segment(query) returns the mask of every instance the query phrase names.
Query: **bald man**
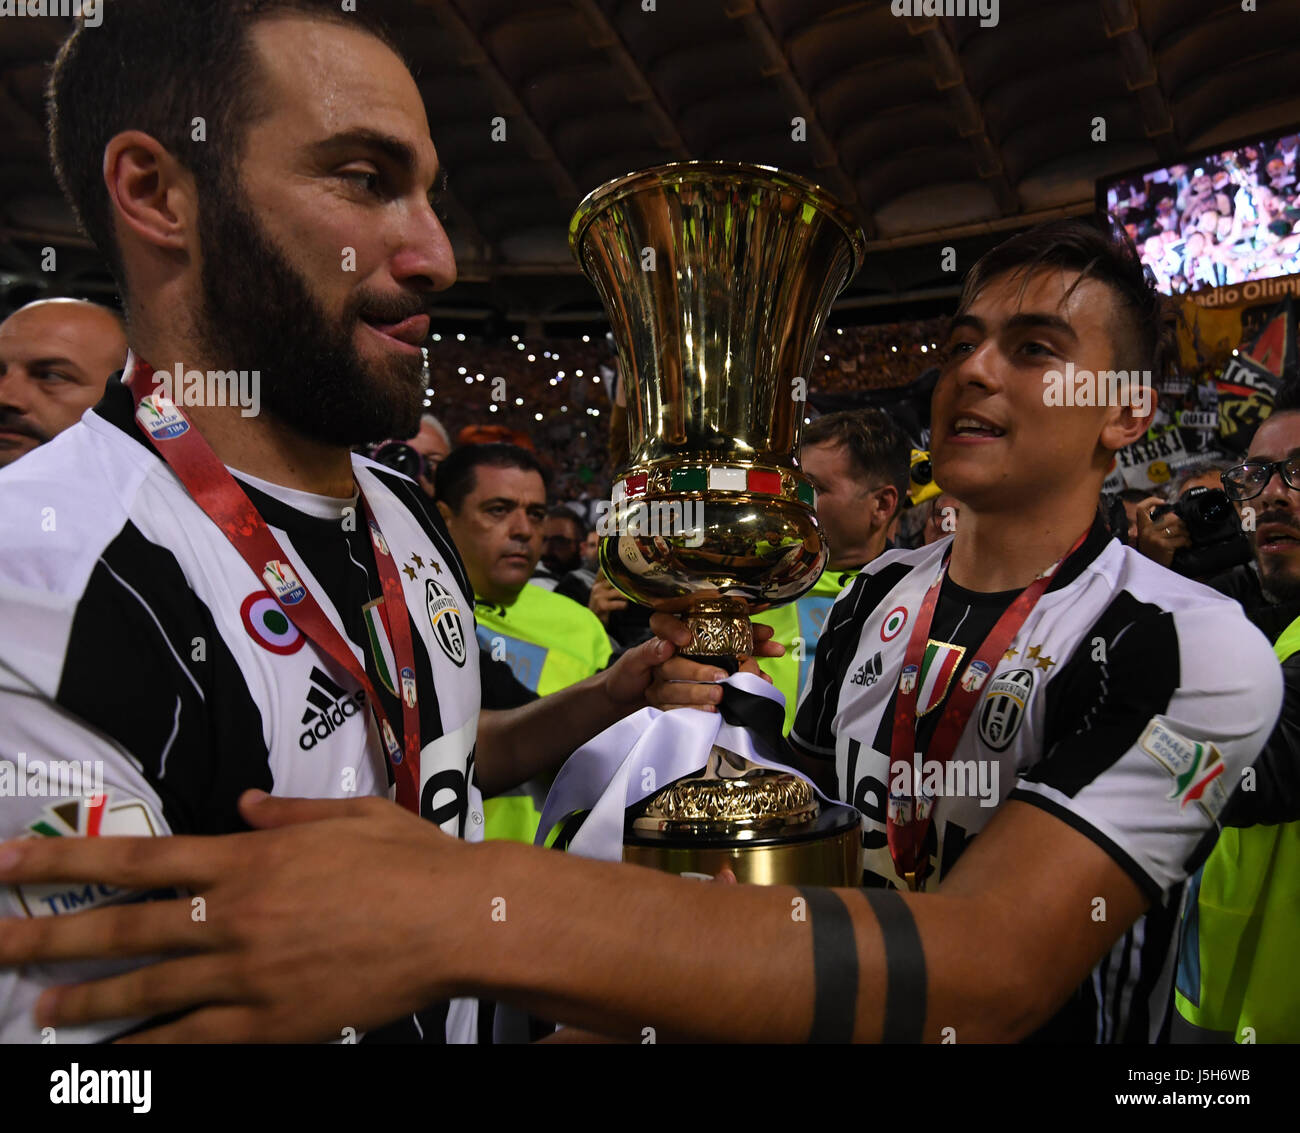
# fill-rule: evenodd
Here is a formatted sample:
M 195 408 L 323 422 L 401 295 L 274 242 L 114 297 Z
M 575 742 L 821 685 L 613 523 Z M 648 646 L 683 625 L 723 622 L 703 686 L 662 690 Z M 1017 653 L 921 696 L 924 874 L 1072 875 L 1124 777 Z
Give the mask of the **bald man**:
M 114 311 L 87 301 L 68 299 L 47 299 L 27 304 L 0 323 L 0 467 L 6 466 L 74 424 L 103 397 L 109 376 L 124 367 L 127 345 L 121 320 Z

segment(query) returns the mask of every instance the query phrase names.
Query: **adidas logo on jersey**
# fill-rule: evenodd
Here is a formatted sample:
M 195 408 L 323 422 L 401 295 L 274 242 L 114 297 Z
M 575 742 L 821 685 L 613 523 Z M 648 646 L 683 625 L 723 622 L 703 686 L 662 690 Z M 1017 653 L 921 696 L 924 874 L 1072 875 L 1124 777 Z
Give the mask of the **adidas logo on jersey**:
M 311 750 L 320 742 L 326 740 L 350 717 L 355 715 L 363 709 L 365 704 L 365 691 L 360 689 L 350 695 L 319 668 L 313 666 L 310 676 L 311 686 L 307 695 L 308 706 L 300 722 L 306 726 L 299 739 L 299 746 L 304 750 Z
M 851 683 L 867 687 L 874 685 L 881 675 L 882 665 L 880 652 L 876 652 L 870 659 L 862 664 L 851 677 Z

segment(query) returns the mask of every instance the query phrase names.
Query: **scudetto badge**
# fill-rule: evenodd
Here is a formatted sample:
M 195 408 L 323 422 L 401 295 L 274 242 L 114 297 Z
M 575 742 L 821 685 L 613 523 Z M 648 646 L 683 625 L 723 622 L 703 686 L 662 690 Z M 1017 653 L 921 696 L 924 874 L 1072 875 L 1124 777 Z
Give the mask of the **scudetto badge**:
M 991 684 L 980 710 L 979 719 L 979 734 L 984 743 L 994 751 L 1003 751 L 1010 745 L 1026 714 L 1028 699 L 1033 687 L 1034 679 L 1032 671 L 1027 669 L 1017 669 L 998 674 Z
M 451 593 L 434 580 L 428 579 L 426 583 L 426 603 L 433 633 L 439 645 L 448 658 L 459 667 L 464 667 L 467 654 L 466 639 L 458 605 Z

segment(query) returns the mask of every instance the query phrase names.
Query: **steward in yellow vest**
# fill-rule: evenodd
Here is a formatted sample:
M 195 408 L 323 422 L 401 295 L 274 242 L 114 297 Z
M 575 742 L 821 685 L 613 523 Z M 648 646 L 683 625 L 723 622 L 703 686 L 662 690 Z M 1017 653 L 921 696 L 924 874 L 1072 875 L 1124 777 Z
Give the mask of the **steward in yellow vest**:
M 1189 881 L 1175 985 L 1175 1009 L 1170 1038 L 1178 1042 L 1300 1043 L 1300 621 L 1297 617 L 1275 642 L 1274 650 L 1283 666 L 1286 693 L 1279 722 L 1253 767 L 1222 813 L 1223 831 L 1200 872 Z
M 439 465 L 436 478 L 436 505 L 463 560 L 475 592 L 477 635 L 482 654 L 490 661 L 507 663 L 519 683 L 542 697 L 589 677 L 607 666 L 613 650 L 598 617 L 576 602 L 528 583 L 541 556 L 547 508 L 546 471 L 531 451 L 510 444 L 461 445 Z M 531 779 L 510 793 L 484 798 L 484 836 L 532 843 L 549 783 Z M 498 686 L 496 681 L 483 687 L 489 695 Z M 484 707 L 498 707 L 485 698 Z

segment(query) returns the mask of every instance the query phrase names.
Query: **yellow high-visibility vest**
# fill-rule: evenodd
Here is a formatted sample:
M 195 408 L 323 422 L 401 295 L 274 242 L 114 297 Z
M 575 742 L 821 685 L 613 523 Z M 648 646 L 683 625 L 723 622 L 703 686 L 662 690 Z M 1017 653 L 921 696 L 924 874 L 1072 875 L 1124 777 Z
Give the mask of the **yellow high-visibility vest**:
M 475 610 L 479 646 L 495 659 L 507 661 L 520 683 L 543 696 L 587 678 L 607 666 L 613 649 L 601 621 L 587 608 L 564 596 L 530 584 L 524 586 L 514 602 L 504 608 L 480 601 Z M 532 845 L 549 785 L 549 778 L 531 780 L 508 792 L 484 800 L 484 838 L 512 840 Z
M 1175 987 L 1174 1041 L 1257 1043 L 1300 1043 L 1300 820 L 1287 823 L 1224 829 L 1201 870 L 1192 880 L 1187 898 Z M 1280 663 L 1300 649 L 1300 617 L 1289 625 L 1273 646 Z

